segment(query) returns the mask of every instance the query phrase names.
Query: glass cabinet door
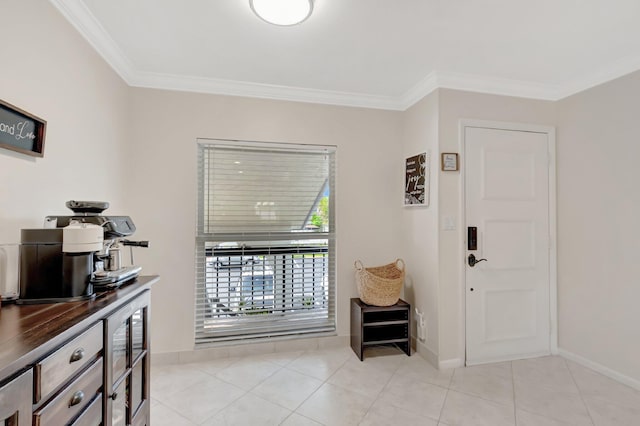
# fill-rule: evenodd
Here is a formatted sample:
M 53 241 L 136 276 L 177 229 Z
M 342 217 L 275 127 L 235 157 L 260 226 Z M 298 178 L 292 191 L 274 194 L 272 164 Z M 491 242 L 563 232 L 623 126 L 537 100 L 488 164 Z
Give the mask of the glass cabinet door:
M 112 426 L 127 426 L 127 408 L 126 381 L 128 380 L 123 380 L 123 382 L 117 387 L 112 395 L 112 406 L 111 421 Z
M 144 308 L 142 308 L 135 311 L 131 317 L 132 329 L 132 362 L 135 362 L 144 350 L 145 348 L 144 330 L 146 329 L 145 321 Z
M 128 361 L 127 357 L 128 353 L 129 328 L 130 318 L 125 318 L 125 319 L 114 332 L 112 337 L 113 343 L 113 348 L 111 352 L 112 356 L 112 362 L 113 380 L 116 381 L 124 375 L 127 369 Z
M 148 378 L 149 364 L 149 335 L 148 331 L 150 292 L 146 291 L 110 316 L 105 322 L 107 343 L 105 347 L 105 357 L 108 358 L 105 387 L 106 398 L 104 408 L 106 415 L 107 422 L 106 426 L 126 426 L 138 423 L 139 419 L 147 419 L 149 408 L 149 382 Z
M 145 398 L 144 385 L 144 381 L 143 362 L 139 362 L 132 368 L 131 381 L 131 389 L 132 403 L 131 405 L 134 415 L 140 407 L 142 403 Z

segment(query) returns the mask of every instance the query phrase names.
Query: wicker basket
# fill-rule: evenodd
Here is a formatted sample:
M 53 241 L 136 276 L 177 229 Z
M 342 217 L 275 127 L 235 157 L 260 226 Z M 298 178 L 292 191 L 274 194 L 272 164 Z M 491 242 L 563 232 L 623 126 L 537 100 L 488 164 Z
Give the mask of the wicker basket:
M 395 304 L 399 300 L 404 281 L 405 271 L 405 265 L 403 260 L 398 259 L 394 262 L 383 266 L 365 268 L 361 261 L 357 260 L 354 264 L 356 270 L 355 274 L 357 287 L 360 298 L 366 304 L 377 306 L 390 306 Z

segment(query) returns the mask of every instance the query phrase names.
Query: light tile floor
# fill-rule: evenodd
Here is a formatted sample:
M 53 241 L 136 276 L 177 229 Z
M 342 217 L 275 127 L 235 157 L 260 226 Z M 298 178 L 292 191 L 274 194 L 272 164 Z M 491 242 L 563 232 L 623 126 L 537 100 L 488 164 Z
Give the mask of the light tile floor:
M 321 425 L 335 426 L 348 425 L 500 426 L 505 425 L 530 426 L 640 426 L 640 392 L 560 357 L 548 357 L 439 371 L 418 355 L 408 357 L 395 348 L 380 347 L 367 349 L 365 360 L 361 362 L 349 348 L 279 353 L 238 358 L 228 358 L 188 364 L 152 367 L 151 396 L 151 418 L 153 426 L 282 425 L 288 426 Z

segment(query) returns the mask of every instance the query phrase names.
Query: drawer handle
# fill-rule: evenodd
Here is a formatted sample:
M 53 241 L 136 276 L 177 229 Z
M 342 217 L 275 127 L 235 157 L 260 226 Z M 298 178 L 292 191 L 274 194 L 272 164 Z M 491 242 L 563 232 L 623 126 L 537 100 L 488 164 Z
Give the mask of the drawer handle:
M 117 399 L 118 395 L 115 391 L 114 393 L 113 393 L 108 397 L 111 399 L 115 401 Z
M 85 350 L 82 348 L 77 348 L 72 354 L 70 358 L 70 363 L 72 363 L 80 360 L 84 357 L 85 353 Z
M 84 398 L 84 394 L 82 391 L 78 391 L 76 392 L 75 392 L 70 401 L 69 407 L 71 407 L 81 403 Z

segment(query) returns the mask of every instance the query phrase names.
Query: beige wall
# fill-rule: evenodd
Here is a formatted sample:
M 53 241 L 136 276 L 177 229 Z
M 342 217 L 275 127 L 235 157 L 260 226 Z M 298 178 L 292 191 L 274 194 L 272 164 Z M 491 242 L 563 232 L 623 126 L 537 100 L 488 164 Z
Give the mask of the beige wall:
M 459 172 L 440 172 L 438 189 L 440 221 L 447 216 L 456 219 L 456 231 L 441 231 L 439 241 L 439 334 L 440 338 L 439 361 L 445 365 L 456 365 L 464 362 L 464 335 L 463 312 L 464 308 L 462 267 L 464 263 L 463 243 L 465 230 L 462 221 L 462 208 L 460 204 L 462 185 Z M 555 104 L 552 102 L 440 89 L 439 130 L 439 144 L 440 152 L 460 152 L 459 127 L 461 119 L 471 119 L 532 124 L 556 125 Z
M 139 230 L 137 237 L 151 240 L 151 250 L 138 250 L 137 258 L 144 266 L 145 273 L 158 273 L 163 277 L 153 291 L 153 339 L 155 352 L 171 352 L 191 350 L 193 346 L 194 298 L 194 262 L 197 183 L 196 138 L 212 138 L 337 145 L 337 266 L 338 334 L 344 336 L 349 335 L 349 298 L 356 296 L 353 262 L 358 258 L 368 265 L 387 263 L 398 256 L 400 226 L 397 215 L 401 201 L 402 169 L 400 132 L 401 114 L 394 112 L 242 98 L 132 88 L 132 137 L 134 142 L 130 147 L 129 180 L 126 187 L 128 202 L 127 207 Z
M 465 118 L 558 126 L 558 241 L 559 345 L 564 352 L 609 369 L 637 382 L 640 378 L 637 305 L 640 295 L 634 259 L 638 233 L 632 226 L 640 207 L 637 159 L 640 155 L 635 124 L 640 98 L 640 73 L 636 73 L 555 103 L 447 90 L 436 91 L 404 113 L 128 88 L 51 5 L 38 0 L 3 0 L 0 33 L 3 43 L 0 77 L 0 98 L 48 120 L 44 159 L 36 159 L 1 149 L 0 163 L 0 243 L 18 242 L 20 228 L 40 226 L 46 214 L 66 214 L 64 202 L 70 199 L 94 199 L 111 201 L 110 214 L 130 214 L 140 230 L 134 237 L 151 240 L 151 249 L 135 252 L 146 273 L 161 273 L 162 279 L 153 292 L 153 325 L 154 353 L 192 349 L 196 159 L 196 138 L 205 137 L 338 145 L 338 334 L 349 334 L 348 299 L 356 295 L 353 277 L 353 260 L 360 259 L 366 264 L 381 264 L 400 256 L 407 261 L 406 297 L 427 316 L 429 339 L 420 349 L 446 363 L 464 359 L 462 273 L 461 174 L 439 171 L 439 152 L 459 152 L 459 120 Z M 402 208 L 403 158 L 425 150 L 431 152 L 431 191 L 429 208 Z M 439 225 L 446 216 L 456 219 L 457 231 L 441 231 Z
M 127 211 L 122 202 L 122 188 L 126 186 L 118 166 L 127 140 L 127 87 L 84 40 L 49 3 L 38 0 L 3 0 L 0 38 L 3 42 L 0 63 L 0 98 L 46 120 L 47 124 L 44 158 L 34 158 L 0 148 L 0 243 L 19 243 L 21 228 L 41 227 L 47 214 L 68 214 L 65 203 L 69 199 L 111 200 L 114 213 Z
M 640 168 L 638 164 L 640 153 L 638 114 L 640 110 L 640 71 L 630 75 L 565 99 L 558 103 L 558 259 L 559 345 L 561 349 L 616 371 L 640 383 L 640 308 L 640 291 L 637 254 L 640 247 L 638 220 L 640 213 Z
M 438 142 L 438 118 L 439 96 L 437 90 L 403 113 L 402 135 L 402 149 L 396 154 L 398 163 L 408 157 L 425 151 L 429 153 L 430 198 L 428 207 L 402 207 L 401 214 L 402 231 L 401 254 L 407 265 L 404 298 L 415 308 L 419 309 L 424 315 L 427 328 L 427 339 L 423 342 L 417 340 L 416 345 L 418 351 L 433 362 L 437 362 L 438 346 L 438 271 L 439 267 L 438 238 L 438 193 L 439 171 Z M 417 337 L 415 321 L 413 327 L 413 336 Z

